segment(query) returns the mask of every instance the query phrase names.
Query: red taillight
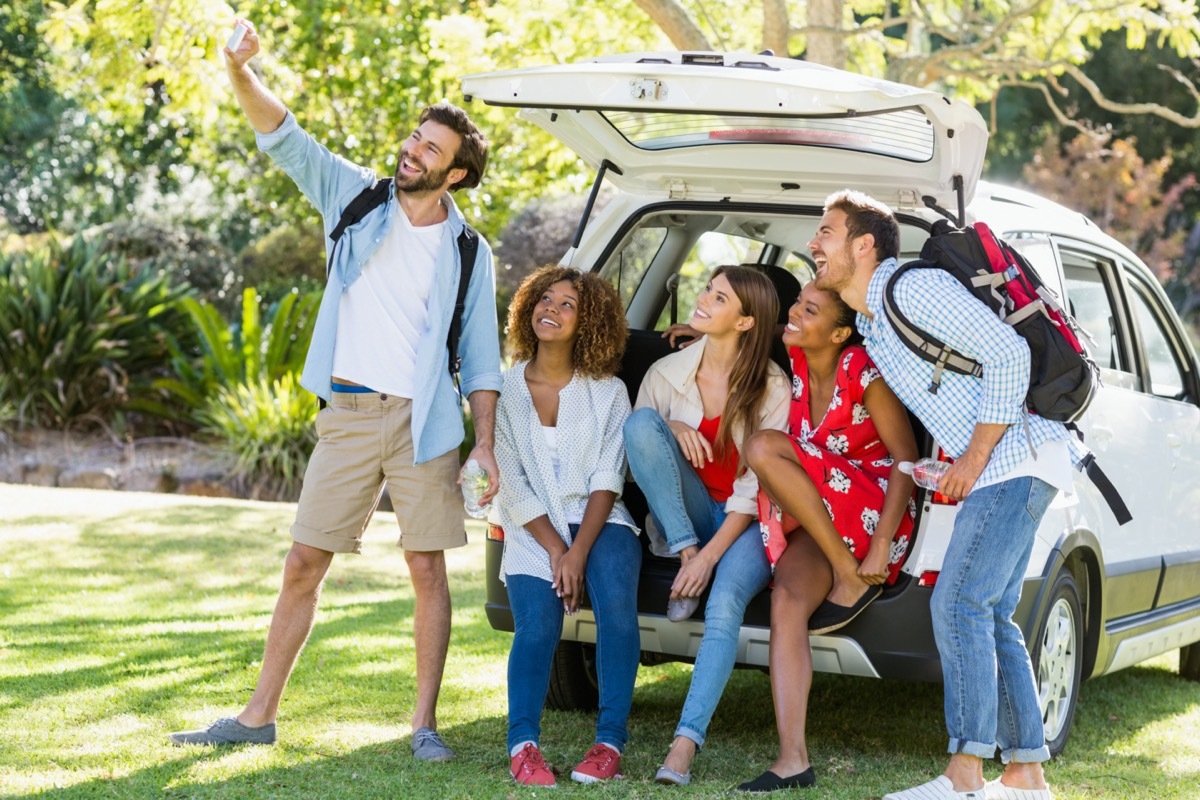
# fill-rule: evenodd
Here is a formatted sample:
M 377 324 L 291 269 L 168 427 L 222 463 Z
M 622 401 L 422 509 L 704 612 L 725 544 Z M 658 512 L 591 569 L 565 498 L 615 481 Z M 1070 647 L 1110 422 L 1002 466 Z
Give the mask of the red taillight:
M 918 579 L 918 586 L 927 587 L 931 587 L 935 586 L 940 572 L 934 571 L 927 571 L 922 573 Z
M 936 491 L 931 494 L 930 501 L 932 504 L 953 506 L 957 505 L 958 501 Z M 946 454 L 944 450 L 939 445 L 936 457 L 938 461 L 952 464 L 955 460 Z
M 499 525 L 489 524 L 487 531 L 487 539 L 493 541 L 503 542 L 505 539 L 504 531 Z

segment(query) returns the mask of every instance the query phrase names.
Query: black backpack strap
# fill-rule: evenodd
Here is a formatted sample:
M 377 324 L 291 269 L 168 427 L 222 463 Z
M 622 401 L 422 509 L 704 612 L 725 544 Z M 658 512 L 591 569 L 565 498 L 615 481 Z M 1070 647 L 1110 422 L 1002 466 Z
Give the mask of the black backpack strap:
M 1124 525 L 1132 519 L 1132 515 L 1117 490 L 1095 460 L 1094 454 L 1089 452 L 1079 467 L 1087 476 L 1100 493 L 1114 515 L 1119 525 Z
M 915 354 L 923 360 L 936 365 L 928 391 L 935 395 L 940 387 L 941 376 L 944 370 L 975 377 L 982 377 L 982 367 L 978 362 L 964 355 L 936 337 L 914 325 L 900 310 L 895 301 L 894 293 L 898 279 L 912 269 L 923 268 L 941 268 L 924 261 L 913 261 L 902 266 L 895 271 L 886 284 L 883 299 L 885 315 L 902 342 Z
M 479 246 L 479 234 L 468 224 L 464 223 L 464 227 L 457 240 L 461 271 L 456 300 L 448 334 L 447 345 L 449 356 L 449 369 L 457 387 L 461 360 L 457 350 L 461 336 L 466 297 L 474 268 Z
M 339 242 L 346 229 L 359 222 L 369 213 L 385 203 L 388 199 L 393 178 L 384 178 L 365 188 L 345 207 L 337 224 L 329 236 L 333 244 L 329 249 L 329 255 L 327 263 L 327 277 L 331 269 L 333 257 Z

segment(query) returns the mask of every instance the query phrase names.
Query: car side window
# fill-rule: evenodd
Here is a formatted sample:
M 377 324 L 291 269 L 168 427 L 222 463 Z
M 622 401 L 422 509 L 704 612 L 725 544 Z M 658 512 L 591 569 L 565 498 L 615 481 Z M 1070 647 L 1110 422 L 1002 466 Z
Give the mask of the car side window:
M 1129 274 L 1130 296 L 1133 313 L 1139 329 L 1150 378 L 1149 391 L 1156 396 L 1181 400 L 1186 398 L 1188 382 L 1181 367 L 1173 337 L 1164 326 L 1164 320 L 1169 318 L 1158 299 L 1140 277 Z
M 628 309 L 631 301 L 669 233 L 667 227 L 654 225 L 639 226 L 626 238 L 618 252 L 608 262 L 601 275 L 613 284 L 621 298 L 623 308 Z
M 664 330 L 671 324 L 672 306 L 674 302 L 676 321 L 686 323 L 695 307 L 697 300 L 713 270 L 722 265 L 758 262 L 764 247 L 763 243 L 753 239 L 731 235 L 715 231 L 701 234 L 678 272 L 679 279 L 673 300 L 668 301 L 662 310 L 655 326 L 655 330 Z
M 1088 253 L 1060 248 L 1069 311 L 1086 334 L 1085 340 L 1092 357 L 1101 368 L 1130 373 L 1136 372 L 1121 341 L 1119 323 L 1121 316 L 1117 311 L 1120 306 L 1114 300 L 1118 295 L 1115 289 L 1116 275 L 1113 263 Z

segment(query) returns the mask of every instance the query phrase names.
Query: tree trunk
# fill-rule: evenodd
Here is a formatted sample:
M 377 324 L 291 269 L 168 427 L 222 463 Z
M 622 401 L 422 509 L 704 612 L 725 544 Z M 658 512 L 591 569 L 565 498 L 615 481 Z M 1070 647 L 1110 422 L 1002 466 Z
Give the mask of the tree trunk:
M 680 50 L 702 51 L 713 50 L 712 46 L 686 10 L 675 0 L 635 0 L 636 4 L 649 16 L 668 37 L 674 46 Z
M 841 69 L 845 69 L 848 56 L 844 33 L 844 0 L 808 0 L 808 21 L 807 48 L 805 57 L 807 61 Z
M 763 32 L 762 41 L 763 47 L 772 51 L 779 57 L 790 57 L 788 44 L 790 28 L 787 12 L 786 0 L 763 0 Z

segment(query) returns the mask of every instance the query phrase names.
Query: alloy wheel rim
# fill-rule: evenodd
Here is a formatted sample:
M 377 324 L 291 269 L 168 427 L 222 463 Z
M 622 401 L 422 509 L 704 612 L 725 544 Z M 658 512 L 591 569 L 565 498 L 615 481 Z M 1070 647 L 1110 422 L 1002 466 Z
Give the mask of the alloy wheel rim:
M 1063 730 L 1070 712 L 1075 682 L 1075 663 L 1078 656 L 1075 618 L 1070 605 L 1065 598 L 1059 598 L 1050 610 L 1042 637 L 1038 666 L 1039 703 L 1042 711 L 1045 737 L 1048 742 L 1055 740 Z

